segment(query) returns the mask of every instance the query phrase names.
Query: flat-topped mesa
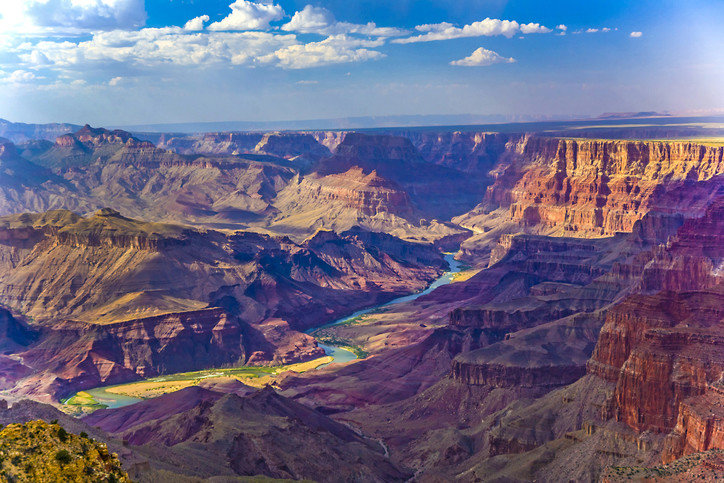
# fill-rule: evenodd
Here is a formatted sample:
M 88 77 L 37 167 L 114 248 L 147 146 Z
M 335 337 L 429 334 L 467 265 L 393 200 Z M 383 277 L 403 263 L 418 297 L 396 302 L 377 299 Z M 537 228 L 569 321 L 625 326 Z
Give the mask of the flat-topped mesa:
M 128 132 L 121 130 L 109 130 L 102 128 L 93 128 L 87 124 L 82 128 L 74 133 L 59 136 L 56 140 L 57 146 L 70 147 L 76 146 L 78 142 L 82 143 L 89 146 L 98 146 L 104 144 L 128 144 L 129 146 L 146 147 L 154 147 L 153 144 L 147 141 L 141 141 L 134 137 Z
M 183 243 L 194 234 L 193 230 L 187 229 L 177 225 L 144 222 L 124 217 L 118 211 L 108 208 L 103 208 L 90 217 L 86 218 L 79 218 L 75 223 L 63 226 L 55 234 L 55 238 L 59 244 L 75 246 L 97 246 L 104 245 L 112 247 L 133 248 L 144 250 L 158 250 Z

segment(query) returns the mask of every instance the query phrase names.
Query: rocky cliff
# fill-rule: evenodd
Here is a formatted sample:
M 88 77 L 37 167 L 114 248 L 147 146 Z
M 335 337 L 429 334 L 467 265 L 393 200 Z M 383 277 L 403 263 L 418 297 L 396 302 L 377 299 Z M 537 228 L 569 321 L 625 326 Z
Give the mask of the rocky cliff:
M 456 219 L 462 224 L 485 230 L 489 219 L 501 217 L 544 233 L 584 236 L 599 236 L 631 231 L 634 223 L 649 211 L 674 212 L 699 217 L 721 188 L 720 176 L 724 173 L 724 148 L 681 141 L 627 141 L 566 139 L 526 136 L 517 141 L 509 141 L 500 163 L 489 173 L 496 179 L 488 189 L 483 203 L 466 215 Z
M 23 363 L 43 373 L 28 378 L 17 391 L 22 394 L 46 393 L 61 397 L 77 390 L 164 374 L 244 363 L 245 355 L 242 324 L 218 307 L 200 310 L 166 314 L 105 324 L 98 324 L 68 321 L 44 329 L 40 342 L 22 354 Z

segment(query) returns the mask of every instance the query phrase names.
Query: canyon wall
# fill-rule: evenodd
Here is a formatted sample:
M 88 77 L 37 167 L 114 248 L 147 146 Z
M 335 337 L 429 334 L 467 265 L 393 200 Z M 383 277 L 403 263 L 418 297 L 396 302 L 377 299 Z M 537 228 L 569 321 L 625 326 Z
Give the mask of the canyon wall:
M 485 231 L 491 220 L 490 213 L 498 210 L 497 223 L 502 217 L 543 233 L 578 236 L 602 236 L 631 231 L 635 222 L 652 209 L 663 213 L 678 213 L 690 217 L 701 216 L 709 203 L 720 193 L 724 171 L 724 147 L 704 145 L 682 141 L 626 141 L 562 139 L 531 136 L 525 136 L 517 141 L 509 141 L 502 161 L 489 173 L 496 179 L 488 188 L 483 203 L 467 214 L 456 219 L 461 224 Z
M 73 391 L 159 375 L 243 363 L 245 356 L 241 324 L 218 307 L 201 310 L 166 314 L 107 324 L 98 324 L 69 321 L 44 329 L 40 343 L 22 353 L 23 363 L 41 372 L 25 381 L 17 389 L 22 393 L 40 393 L 44 391 L 57 397 Z

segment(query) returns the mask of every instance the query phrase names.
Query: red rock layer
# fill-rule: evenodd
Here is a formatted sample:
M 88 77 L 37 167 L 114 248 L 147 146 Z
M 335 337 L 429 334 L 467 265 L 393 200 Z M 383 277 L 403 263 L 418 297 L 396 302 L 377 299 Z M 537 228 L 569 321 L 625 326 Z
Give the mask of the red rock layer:
M 547 367 L 535 367 L 515 366 L 500 364 L 481 364 L 477 360 L 467 364 L 463 357 L 458 357 L 453 361 L 451 374 L 453 378 L 469 385 L 481 385 L 491 387 L 498 387 L 515 388 L 519 387 L 530 388 L 548 388 L 559 387 L 574 382 L 585 374 L 585 368 L 576 364 Z
M 618 232 L 630 232 L 635 222 L 653 208 L 695 216 L 699 216 L 722 182 L 698 185 L 724 173 L 724 147 L 707 146 L 688 142 L 577 140 L 526 136 L 519 143 L 509 143 L 510 161 L 502 161 L 491 174 L 496 175 L 496 181 L 489 187 L 483 204 L 469 215 L 463 223 L 474 223 L 476 212 L 499 208 L 508 209 L 510 218 L 525 225 L 585 235 L 606 235 Z
M 724 293 L 718 268 L 722 263 L 721 239 L 724 234 L 713 221 L 720 209 L 715 205 L 703 219 L 686 223 L 666 246 L 653 250 L 653 259 L 644 266 L 641 287 L 655 295 L 633 294 L 609 310 L 594 353 L 588 365 L 588 372 L 616 384 L 608 412 L 610 416 L 639 432 L 650 431 L 669 434 L 664 455 L 665 463 L 692 452 L 723 447 L 721 416 L 724 397 L 720 388 L 724 365 Z M 658 290 L 672 288 L 679 291 Z

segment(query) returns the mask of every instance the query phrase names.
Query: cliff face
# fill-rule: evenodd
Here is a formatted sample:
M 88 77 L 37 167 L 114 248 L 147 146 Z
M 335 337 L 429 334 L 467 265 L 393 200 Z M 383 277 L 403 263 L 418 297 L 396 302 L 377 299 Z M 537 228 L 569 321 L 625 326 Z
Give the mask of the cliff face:
M 486 173 L 492 170 L 496 164 L 509 155 L 510 143 L 516 143 L 522 138 L 522 134 L 508 134 L 484 132 L 436 132 L 414 131 L 401 131 L 394 134 L 408 138 L 427 162 L 449 167 L 471 173 Z
M 581 236 L 599 236 L 631 231 L 635 222 L 651 209 L 699 217 L 721 188 L 721 180 L 716 181 L 724 172 L 724 148 L 677 141 L 636 141 L 580 140 L 526 136 L 517 141 L 509 141 L 499 164 L 490 172 L 496 181 L 488 188 L 483 204 L 457 220 L 463 224 L 485 229 L 487 215 L 496 210 L 503 217 L 540 232 Z
M 588 365 L 588 372 L 617 385 L 609 406 L 608 415 L 639 432 L 669 433 L 663 460 L 670 461 L 688 453 L 721 447 L 717 412 L 724 403 L 720 383 L 724 368 L 724 318 L 721 265 L 724 261 L 722 213 L 722 205 L 720 200 L 711 205 L 703 217 L 686 221 L 668 243 L 652 250 L 642 270 L 637 286 L 640 293 L 633 294 L 609 310 L 594 353 Z
M 429 218 L 448 219 L 452 216 L 470 209 L 484 192 L 484 182 L 480 181 L 483 176 L 465 174 L 459 170 L 427 162 L 408 138 L 388 135 L 370 135 L 358 133 L 347 133 L 337 146 L 332 156 L 322 160 L 314 166 L 313 170 L 321 176 L 347 172 L 353 168 L 361 169 L 365 174 L 372 172 L 402 187 L 409 195 L 413 203 Z
M 607 319 L 589 366 L 589 372 L 616 384 L 612 415 L 638 431 L 652 430 L 658 432 L 668 432 L 674 429 L 682 402 L 689 397 L 704 394 L 709 384 L 716 382 L 724 369 L 724 339 L 721 332 L 724 313 L 721 303 L 723 299 L 721 291 L 716 292 L 662 292 L 653 296 L 634 295 L 608 312 Z
M 204 368 L 243 363 L 245 354 L 241 324 L 218 307 L 129 320 L 102 325 L 70 321 L 54 325 L 44 331 L 40 343 L 21 354 L 26 364 L 49 375 L 32 376 L 23 386 L 17 389 L 21 392 L 37 392 L 39 388 L 33 384 L 50 385 L 44 388 L 52 394 L 61 395 L 77 390 L 169 373 L 182 372 Z
M 293 216 L 297 210 L 310 211 L 322 206 L 342 212 L 346 210 L 354 213 L 355 219 L 359 216 L 372 217 L 379 214 L 388 213 L 404 218 L 413 218 L 415 211 L 408 195 L 399 185 L 381 177 L 375 171 L 365 174 L 361 168 L 353 167 L 347 172 L 320 177 L 305 177 L 290 185 L 278 195 L 275 205 L 281 212 L 281 217 Z

